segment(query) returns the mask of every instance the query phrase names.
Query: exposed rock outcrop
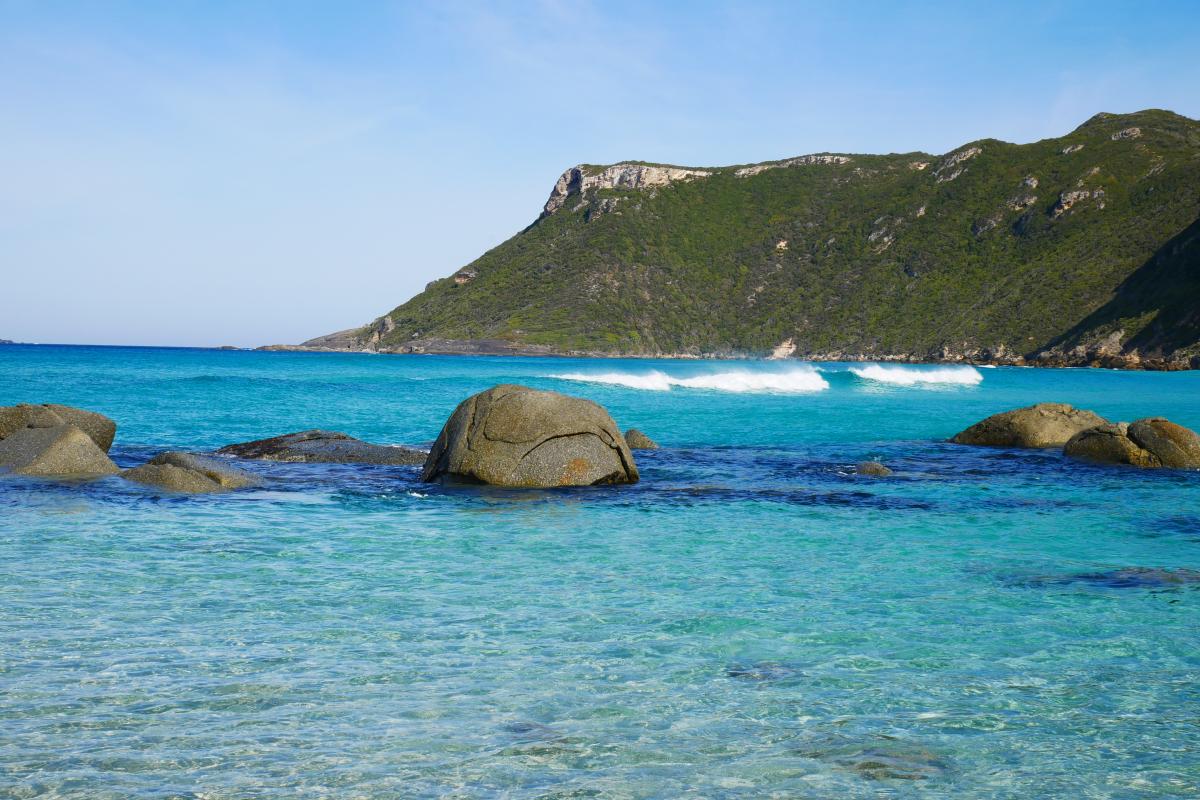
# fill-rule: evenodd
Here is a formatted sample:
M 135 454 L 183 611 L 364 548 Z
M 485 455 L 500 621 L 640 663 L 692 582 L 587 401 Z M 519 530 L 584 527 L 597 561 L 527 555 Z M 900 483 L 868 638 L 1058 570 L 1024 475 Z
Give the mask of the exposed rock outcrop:
M 13 431 L 0 442 L 0 468 L 22 475 L 57 477 L 93 477 L 114 474 L 120 470 L 87 433 L 70 423 L 43 427 L 24 427 Z
M 1057 219 L 1069 211 L 1080 202 L 1091 199 L 1095 199 L 1099 208 L 1104 208 L 1105 191 L 1101 189 L 1093 190 L 1073 190 L 1061 192 L 1058 200 L 1052 208 L 1050 213 L 1052 218 Z
M 857 464 L 855 469 L 855 473 L 862 476 L 881 477 L 886 477 L 892 475 L 893 471 L 878 461 L 864 461 Z
M 1146 468 L 1159 468 L 1200 469 L 1200 436 L 1191 430 L 1162 418 L 1146 418 L 1131 423 L 1104 424 L 1082 431 L 1071 438 L 1064 447 L 1064 454 L 1073 458 L 1101 463 L 1122 464 Z
M 759 174 L 768 170 L 806 165 L 842 165 L 850 163 L 853 159 L 849 156 L 837 154 L 810 154 L 780 161 L 753 165 L 736 169 L 733 174 L 737 177 L 748 177 Z
M 774 348 L 768 358 L 771 360 L 781 360 L 791 357 L 795 352 L 797 348 L 793 338 L 788 338 L 783 341 Z
M 383 337 L 392 332 L 395 328 L 395 324 L 390 315 L 384 315 L 376 320 L 370 325 L 365 339 L 362 343 L 368 348 L 374 348 L 379 345 Z
M 506 487 L 542 488 L 637 482 L 639 473 L 628 445 L 608 413 L 601 406 L 584 399 L 507 384 L 481 392 L 461 402 L 446 423 L 425 463 L 422 480 L 433 481 L 448 479 L 471 480 Z
M 711 175 L 712 171 L 668 166 L 620 163 L 608 167 L 596 168 L 580 165 L 568 169 L 559 177 L 543 209 L 543 216 L 552 215 L 565 206 L 571 196 L 585 196 L 592 191 L 600 189 L 643 189 L 665 186 L 676 181 L 707 177 Z
M 156 456 L 145 464 L 120 473 L 124 479 L 178 493 L 208 493 L 246 488 L 261 485 L 261 480 L 252 474 L 221 463 L 215 459 L 195 454 L 176 451 L 167 451 Z
M 983 153 L 981 146 L 969 146 L 945 157 L 933 173 L 939 183 L 949 182 L 955 179 L 967 169 L 962 165 L 967 161 Z
M 1037 196 L 1032 194 L 1024 194 L 1012 197 L 1007 202 L 1008 209 L 1012 211 L 1022 211 L 1029 208 L 1037 202 Z
M 627 444 L 631 450 L 642 449 L 650 450 L 659 449 L 659 445 L 653 440 L 638 429 L 634 428 L 630 428 L 625 432 L 624 437 Z
M 359 463 L 387 465 L 415 465 L 424 463 L 427 453 L 414 448 L 373 444 L 349 436 L 344 433 L 312 429 L 254 441 L 229 445 L 218 449 L 218 453 L 242 458 L 284 462 Z
M 1057 403 L 1042 403 L 1027 407 L 993 415 L 971 426 L 952 437 L 951 441 L 958 444 L 1001 447 L 1028 448 L 1045 448 L 1062 446 L 1073 436 L 1083 430 L 1106 424 L 1106 420 L 1090 411 L 1076 409 L 1069 405 Z

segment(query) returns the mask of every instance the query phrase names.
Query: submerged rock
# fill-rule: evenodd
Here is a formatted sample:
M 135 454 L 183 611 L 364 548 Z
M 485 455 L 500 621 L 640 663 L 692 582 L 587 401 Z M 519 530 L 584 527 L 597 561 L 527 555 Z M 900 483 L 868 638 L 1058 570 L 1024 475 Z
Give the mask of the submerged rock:
M 90 477 L 115 474 L 120 470 L 86 432 L 73 425 L 60 424 L 48 427 L 25 427 L 15 430 L 0 441 L 0 466 L 17 474 L 56 477 Z
M 950 441 L 960 444 L 985 446 L 1027 448 L 1045 448 L 1062 446 L 1073 436 L 1081 431 L 1108 423 L 1105 419 L 1090 411 L 1076 409 L 1068 404 L 1054 403 L 1041 403 L 1031 406 L 993 415 L 971 426 L 952 437 Z
M 1106 588 L 1130 589 L 1165 589 L 1200 584 L 1200 571 L 1188 569 L 1169 569 L 1161 568 L 1129 567 L 1108 570 L 1061 575 L 1041 576 L 1010 581 L 1010 584 L 1030 588 L 1084 584 Z
M 386 465 L 416 465 L 425 463 L 427 452 L 413 448 L 386 446 L 369 443 L 349 436 L 344 433 L 314 429 L 243 443 L 229 445 L 219 449 L 216 453 L 244 458 L 284 462 L 358 463 Z
M 116 424 L 112 419 L 98 413 L 59 404 L 19 404 L 14 406 L 0 407 L 0 441 L 16 431 L 25 428 L 46 428 L 68 424 L 73 425 L 88 435 L 99 448 L 105 452 L 109 450 L 115 436 Z
M 523 720 L 504 723 L 500 728 L 505 732 L 512 735 L 517 741 L 526 742 L 541 742 L 558 741 L 564 738 L 562 733 L 551 726 L 536 722 Z
M 214 459 L 194 454 L 175 451 L 167 451 L 156 456 L 147 463 L 123 472 L 122 477 L 131 481 L 181 493 L 205 493 L 232 490 L 260 485 L 262 480 L 251 474 L 225 465 Z
M 918 744 L 904 742 L 889 736 L 879 736 L 861 740 L 844 737 L 830 737 L 797 750 L 798 755 L 827 762 L 871 780 L 921 780 L 939 777 L 949 768 L 946 760 L 937 753 Z
M 856 474 L 865 476 L 884 477 L 892 475 L 893 471 L 881 463 L 876 461 L 865 461 L 857 464 L 855 470 Z
M 499 486 L 534 488 L 630 483 L 638 481 L 638 471 L 629 447 L 606 409 L 588 400 L 509 384 L 500 385 L 464 400 L 447 421 L 426 461 L 421 480 L 437 481 L 448 477 L 478 481 Z
M 758 683 L 768 683 L 788 680 L 803 676 L 800 667 L 774 662 L 754 662 L 746 664 L 732 664 L 726 668 L 726 676 L 744 681 Z
M 626 443 L 630 449 L 659 449 L 659 445 L 654 441 L 638 429 L 634 428 L 630 428 L 625 432 L 624 436 Z
M 1071 458 L 1101 463 L 1122 464 L 1146 468 L 1200 469 L 1200 436 L 1189 429 L 1162 418 L 1144 418 L 1131 424 L 1123 423 L 1101 425 L 1078 433 L 1065 444 L 1064 453 Z

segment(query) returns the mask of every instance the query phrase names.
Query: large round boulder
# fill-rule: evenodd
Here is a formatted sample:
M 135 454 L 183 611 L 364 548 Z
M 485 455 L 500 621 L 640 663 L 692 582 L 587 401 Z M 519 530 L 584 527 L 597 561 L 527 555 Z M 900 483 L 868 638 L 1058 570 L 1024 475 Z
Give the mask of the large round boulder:
M 993 415 L 971 426 L 952 437 L 951 441 L 958 444 L 1022 448 L 1045 448 L 1062 446 L 1073 436 L 1081 431 L 1105 424 L 1107 420 L 1090 411 L 1077 409 L 1067 404 L 1055 403 L 1040 403 L 1031 406 Z
M 169 451 L 159 454 L 145 464 L 124 471 L 121 477 L 134 482 L 178 493 L 209 493 L 257 486 L 262 483 L 256 476 L 221 463 L 215 459 L 190 453 L 175 451 Z
M 0 467 L 17 474 L 66 478 L 103 476 L 118 473 L 119 469 L 86 433 L 74 425 L 61 424 L 47 427 L 25 427 L 14 430 L 0 442 Z
M 1194 469 L 1200 468 L 1200 435 L 1193 431 L 1163 418 L 1144 418 L 1131 423 L 1128 430 L 1129 437 L 1140 446 L 1155 455 L 1164 467 L 1171 468 Z
M 0 439 L 6 438 L 15 431 L 26 428 L 45 428 L 68 424 L 73 425 L 86 433 L 100 449 L 106 452 L 110 449 L 115 436 L 116 424 L 112 419 L 98 413 L 59 404 L 19 404 L 14 406 L 0 407 Z
M 1077 433 L 1064 445 L 1064 455 L 1075 459 L 1100 463 L 1125 464 L 1142 467 L 1158 467 L 1160 463 L 1155 456 L 1139 446 L 1128 435 L 1128 423 L 1105 423 Z
M 1146 468 L 1165 468 L 1200 469 L 1200 436 L 1191 430 L 1162 418 L 1145 418 L 1131 423 L 1107 424 L 1083 431 L 1072 437 L 1064 447 L 1064 454 L 1072 458 L 1100 463 L 1123 464 Z
M 465 399 L 448 419 L 426 461 L 421 479 L 432 482 L 447 478 L 472 480 L 500 486 L 536 488 L 631 483 L 638 481 L 638 471 L 629 447 L 607 410 L 589 400 L 513 385 L 500 385 Z
M 355 463 L 387 465 L 419 465 L 424 463 L 427 455 L 426 451 L 408 447 L 380 445 L 363 441 L 339 432 L 312 429 L 244 443 L 228 445 L 217 450 L 219 454 L 251 459 L 286 462 Z

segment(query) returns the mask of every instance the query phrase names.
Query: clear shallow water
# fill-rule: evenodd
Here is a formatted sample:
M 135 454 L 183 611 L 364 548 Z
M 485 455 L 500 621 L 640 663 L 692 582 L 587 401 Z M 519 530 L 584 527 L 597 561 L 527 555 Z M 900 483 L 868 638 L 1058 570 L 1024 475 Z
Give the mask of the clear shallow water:
M 942 440 L 983 415 L 1044 399 L 1071 402 L 1119 420 L 1159 414 L 1200 429 L 1200 374 L 998 369 L 952 370 L 933 383 L 852 365 L 823 365 L 821 371 L 767 364 L 358 356 L 137 349 L 0 347 L 0 404 L 52 400 L 104 411 L 120 422 L 114 458 L 128 466 L 165 447 L 201 449 L 307 427 L 329 427 L 378 442 L 428 444 L 458 400 L 503 380 L 591 397 L 665 446 L 637 456 L 644 478 L 638 486 L 534 493 L 419 485 L 415 468 L 254 464 L 270 480 L 265 490 L 196 498 L 160 497 L 112 478 L 81 487 L 14 479 L 0 482 L 0 796 L 127 797 L 995 797 L 1196 797 L 1200 792 L 1200 588 L 1174 582 L 1200 568 L 1200 473 L 1112 470 L 1065 462 L 1059 454 L 950 447 Z M 879 457 L 898 472 L 890 481 L 855 478 L 852 464 Z

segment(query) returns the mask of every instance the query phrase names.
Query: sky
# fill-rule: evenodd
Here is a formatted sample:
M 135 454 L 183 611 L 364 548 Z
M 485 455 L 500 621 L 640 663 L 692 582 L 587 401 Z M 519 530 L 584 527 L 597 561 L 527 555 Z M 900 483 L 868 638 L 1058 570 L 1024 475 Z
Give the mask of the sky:
M 945 152 L 979 137 L 1024 142 L 1065 134 L 1096 113 L 1165 108 L 1200 119 L 1200 2 L 799 2 L 649 2 L 538 0 L 519 2 L 265 2 L 0 0 L 0 338 L 31 342 L 205 346 L 291 343 L 369 322 L 533 222 L 559 173 L 572 165 L 635 159 L 698 166 L 759 162 L 813 152 Z

